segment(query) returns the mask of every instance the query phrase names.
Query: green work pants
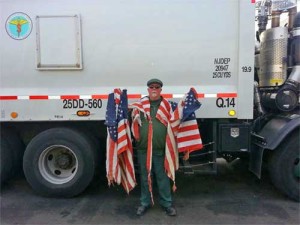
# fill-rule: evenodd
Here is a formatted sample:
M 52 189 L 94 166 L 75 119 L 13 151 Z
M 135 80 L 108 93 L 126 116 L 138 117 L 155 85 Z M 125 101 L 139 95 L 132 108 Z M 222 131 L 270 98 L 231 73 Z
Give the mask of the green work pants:
M 172 198 L 171 193 L 170 180 L 165 171 L 164 166 L 164 160 L 165 156 L 161 155 L 157 155 L 153 154 L 152 159 L 152 169 L 151 173 L 156 179 L 159 195 L 159 202 L 162 207 L 170 207 L 172 204 Z M 140 196 L 141 205 L 146 206 L 150 206 L 151 204 L 151 196 L 149 191 L 148 180 L 148 176 L 147 172 L 146 165 L 147 154 L 144 152 L 139 152 L 138 150 L 138 159 L 140 174 L 141 198 Z M 152 180 L 152 184 L 154 184 L 154 180 Z

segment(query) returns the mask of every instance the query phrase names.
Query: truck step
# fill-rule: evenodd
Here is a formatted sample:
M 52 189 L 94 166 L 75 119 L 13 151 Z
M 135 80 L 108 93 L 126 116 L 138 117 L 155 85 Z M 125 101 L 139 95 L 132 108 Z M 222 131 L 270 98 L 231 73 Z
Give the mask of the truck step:
M 183 160 L 182 158 L 181 162 L 180 171 L 187 175 L 200 174 L 216 174 L 217 172 L 216 155 L 215 151 L 209 150 L 211 151 L 205 151 L 202 153 L 191 154 L 189 159 L 187 160 Z
M 189 164 L 189 162 L 185 162 L 183 166 L 180 167 L 180 171 L 184 173 L 185 174 L 189 175 L 198 174 L 215 174 L 217 173 L 217 169 L 216 164 L 215 162 L 211 162 L 195 164 Z

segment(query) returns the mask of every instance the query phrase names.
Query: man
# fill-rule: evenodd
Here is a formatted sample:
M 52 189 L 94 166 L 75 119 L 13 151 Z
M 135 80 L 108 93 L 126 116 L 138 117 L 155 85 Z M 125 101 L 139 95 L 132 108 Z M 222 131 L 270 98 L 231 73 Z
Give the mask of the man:
M 161 93 L 163 84 L 161 80 L 157 79 L 152 79 L 147 82 L 149 95 L 141 99 L 140 105 L 136 107 L 137 111 L 133 111 L 133 132 L 137 145 L 137 152 L 140 174 L 141 195 L 140 200 L 141 205 L 138 208 L 136 214 L 141 217 L 153 204 L 152 187 L 152 178 L 155 178 L 157 184 L 159 196 L 159 202 L 168 216 L 176 216 L 176 210 L 172 205 L 172 198 L 171 193 L 170 180 L 165 171 L 164 165 L 167 130 L 166 122 L 162 118 L 161 114 L 163 110 L 166 115 L 165 119 L 170 116 L 170 111 L 168 112 L 162 108 L 162 105 L 166 105 L 170 106 L 170 103 L 161 96 Z

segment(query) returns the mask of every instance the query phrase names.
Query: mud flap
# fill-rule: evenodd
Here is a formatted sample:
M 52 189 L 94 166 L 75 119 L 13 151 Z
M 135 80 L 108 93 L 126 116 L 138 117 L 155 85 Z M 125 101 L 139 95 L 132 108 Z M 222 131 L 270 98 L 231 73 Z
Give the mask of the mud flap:
M 253 146 L 251 150 L 250 158 L 249 169 L 252 173 L 254 173 L 260 180 L 261 176 L 261 168 L 263 157 L 264 148 L 257 146 Z

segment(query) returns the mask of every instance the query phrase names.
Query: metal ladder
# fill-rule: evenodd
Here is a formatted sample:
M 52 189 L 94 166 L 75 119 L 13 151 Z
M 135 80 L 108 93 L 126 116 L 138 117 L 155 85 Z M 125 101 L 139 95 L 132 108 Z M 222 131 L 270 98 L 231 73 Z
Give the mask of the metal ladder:
M 198 174 L 216 174 L 217 170 L 217 165 L 216 160 L 217 156 L 216 155 L 215 145 L 214 141 L 209 143 L 205 144 L 202 150 L 191 153 L 189 159 L 187 160 L 183 160 L 183 156 L 180 156 L 180 160 L 181 164 L 179 170 L 185 174 L 189 175 Z

